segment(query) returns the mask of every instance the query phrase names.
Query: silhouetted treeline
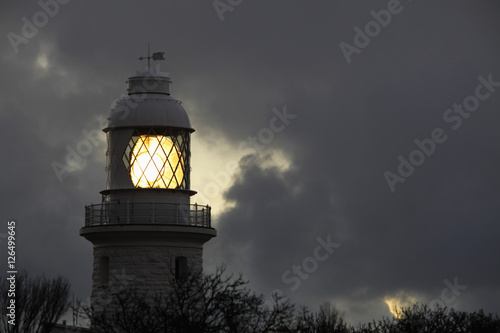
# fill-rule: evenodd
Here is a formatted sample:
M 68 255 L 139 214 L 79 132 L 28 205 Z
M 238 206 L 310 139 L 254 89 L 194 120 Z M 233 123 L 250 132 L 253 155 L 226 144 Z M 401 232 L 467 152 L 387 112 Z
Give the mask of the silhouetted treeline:
M 266 304 L 262 295 L 257 295 L 249 290 L 241 275 L 237 278 L 224 276 L 224 268 L 219 268 L 214 275 L 204 275 L 191 272 L 180 279 L 171 278 L 172 289 L 163 294 L 148 298 L 129 288 L 112 295 L 106 307 L 96 308 L 85 307 L 85 311 L 96 332 L 117 333 L 162 333 L 166 332 L 185 333 L 197 332 L 214 333 L 224 332 L 235 333 L 293 332 L 299 333 L 420 333 L 424 332 L 447 333 L 469 332 L 500 333 L 500 320 L 498 316 L 488 315 L 481 311 L 469 313 L 446 308 L 433 308 L 420 304 L 399 310 L 398 318 L 386 318 L 355 327 L 346 323 L 337 309 L 327 303 L 322 305 L 318 312 L 312 312 L 306 307 L 297 308 L 284 296 L 272 295 L 272 305 Z
M 373 333 L 371 332 L 382 333 L 419 333 L 424 332 L 447 333 L 457 333 L 461 332 L 472 333 L 500 333 L 500 318 L 496 315 L 486 314 L 481 310 L 476 312 L 470 313 L 455 310 L 451 308 L 432 308 L 423 304 L 417 304 L 411 307 L 406 307 L 399 310 L 398 318 L 385 318 L 379 321 L 374 321 L 370 323 L 349 331 L 338 331 L 340 332 Z

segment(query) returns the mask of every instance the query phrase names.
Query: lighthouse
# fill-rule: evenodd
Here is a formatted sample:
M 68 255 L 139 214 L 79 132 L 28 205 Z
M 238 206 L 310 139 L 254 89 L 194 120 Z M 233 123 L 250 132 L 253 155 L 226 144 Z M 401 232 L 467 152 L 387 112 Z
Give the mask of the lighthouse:
M 211 214 L 209 205 L 193 204 L 192 197 L 197 193 L 190 188 L 191 157 L 190 142 L 193 131 L 188 116 L 180 102 L 170 95 L 171 81 L 167 74 L 150 68 L 150 60 L 163 60 L 163 53 L 155 53 L 151 56 L 139 58 L 148 60 L 148 68 L 127 79 L 127 95 L 119 100 L 112 109 L 106 126 L 103 130 L 107 137 L 106 169 L 107 175 L 106 189 L 101 191 L 102 203 L 85 206 L 85 226 L 81 228 L 80 234 L 93 244 L 93 261 L 91 305 L 98 310 L 110 306 L 110 295 L 120 292 L 126 287 L 151 296 L 165 292 L 173 280 L 181 278 L 189 271 L 202 271 L 203 244 L 216 236 L 216 230 L 211 227 Z

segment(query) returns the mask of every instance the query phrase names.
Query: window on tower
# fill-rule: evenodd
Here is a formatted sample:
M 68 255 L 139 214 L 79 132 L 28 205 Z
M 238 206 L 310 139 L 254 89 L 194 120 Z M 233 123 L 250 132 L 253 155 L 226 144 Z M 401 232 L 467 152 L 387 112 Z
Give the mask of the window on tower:
M 187 257 L 181 257 L 176 257 L 175 260 L 175 279 L 182 279 L 186 277 L 188 268 L 187 261 Z
M 99 271 L 100 277 L 99 275 L 99 280 L 102 285 L 106 285 L 109 281 L 109 257 L 107 256 L 102 256 L 104 257 L 100 257 L 99 266 Z

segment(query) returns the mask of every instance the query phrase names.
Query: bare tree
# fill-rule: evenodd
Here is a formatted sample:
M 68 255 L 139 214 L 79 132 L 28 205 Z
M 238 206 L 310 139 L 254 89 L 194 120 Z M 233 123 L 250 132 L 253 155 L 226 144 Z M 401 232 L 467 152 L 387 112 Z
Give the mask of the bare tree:
M 331 304 L 327 302 L 320 306 L 319 312 L 315 313 L 310 312 L 307 307 L 301 307 L 295 317 L 293 327 L 294 328 L 288 332 L 307 333 L 345 333 L 352 332 L 352 329 L 345 324 L 340 311 Z
M 246 288 L 247 281 L 243 280 L 241 275 L 236 278 L 231 275 L 225 275 L 225 267 L 220 267 L 213 275 L 205 275 L 195 271 L 190 271 L 181 278 L 172 278 L 170 288 L 160 295 L 142 295 L 131 289 L 111 295 L 114 306 L 114 310 L 89 308 L 84 309 L 92 324 L 93 329 L 100 332 L 121 333 L 146 333 L 173 332 L 178 333 L 201 332 L 209 333 L 214 332 L 245 333 L 272 332 L 292 324 L 294 308 L 285 297 L 273 295 L 273 305 L 269 308 L 264 306 L 264 300 L 262 295 L 257 295 Z
M 315 316 L 316 332 L 321 333 L 327 333 L 344 332 L 346 331 L 346 327 L 342 318 L 342 316 L 338 309 L 333 306 L 329 303 L 324 303 L 320 308 L 319 313 Z
M 0 331 L 7 333 L 49 333 L 62 315 L 65 313 L 69 306 L 68 299 L 70 286 L 67 279 L 60 277 L 49 279 L 44 276 L 40 277 L 30 278 L 27 272 L 20 272 L 15 277 L 15 281 L 6 277 L 0 278 L 0 302 L 1 310 Z M 13 302 L 10 300 L 14 300 L 15 308 L 15 317 L 6 315 L 11 312 L 7 308 Z M 15 288 L 11 289 L 11 282 L 14 282 Z

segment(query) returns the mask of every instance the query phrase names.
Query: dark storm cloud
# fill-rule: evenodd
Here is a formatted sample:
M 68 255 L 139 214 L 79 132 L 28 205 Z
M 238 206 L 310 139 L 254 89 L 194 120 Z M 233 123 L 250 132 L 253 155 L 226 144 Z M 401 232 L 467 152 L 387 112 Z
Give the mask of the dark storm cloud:
M 88 138 L 81 132 L 100 129 L 99 118 L 107 116 L 111 103 L 125 92 L 125 79 L 143 66 L 136 58 L 144 54 L 149 40 L 154 50 L 165 50 L 167 61 L 160 67 L 171 72 L 173 96 L 201 107 L 187 112 L 196 120 L 193 140 L 205 138 L 213 129 L 232 142 L 241 142 L 268 125 L 273 108 L 283 109 L 299 116 L 257 157 L 242 158 L 236 181 L 225 196 L 236 205 L 217 218 L 219 236 L 206 245 L 205 261 L 211 265 L 225 262 L 231 270 L 242 271 L 259 291 L 283 290 L 300 303 L 317 304 L 323 300 L 341 300 L 351 319 L 367 319 L 380 314 L 381 299 L 400 290 L 419 293 L 429 301 L 440 296 L 445 278 L 468 286 L 455 303 L 465 309 L 499 310 L 498 266 L 489 259 L 498 252 L 499 160 L 497 151 L 500 91 L 494 91 L 455 131 L 442 119 L 445 111 L 474 93 L 480 75 L 500 82 L 497 5 L 493 0 L 474 3 L 463 1 L 401 1 L 402 10 L 348 63 L 339 45 L 342 41 L 354 45 L 355 26 L 362 28 L 375 17 L 369 12 L 387 9 L 390 1 L 332 2 L 244 1 L 220 20 L 210 1 L 174 2 L 159 4 L 69 2 L 26 44 L 21 44 L 16 55 L 7 37 L 3 39 L 1 75 L 4 81 L 0 103 L 4 144 L 2 200 L 2 219 L 18 219 L 20 263 L 34 272 L 69 276 L 76 293 L 85 298 L 90 291 L 91 246 L 77 235 L 84 218 L 83 204 L 98 200 L 105 183 L 103 143 L 92 144 L 92 152 L 59 182 L 51 165 L 55 161 L 65 163 L 68 147 L 75 149 Z M 417 148 L 413 140 L 430 138 L 434 128 L 442 128 L 448 138 L 392 193 L 383 175 L 387 170 L 397 174 L 399 154 L 406 158 Z M 319 240 L 329 237 L 340 245 L 294 292 L 282 278 L 283 273 L 313 256 Z M 2 36 L 21 32 L 23 15 L 30 19 L 41 8 L 35 3 L 7 7 L 0 27 Z M 263 166 L 274 149 L 284 151 L 292 163 L 288 170 Z
M 282 174 L 260 169 L 254 164 L 242 166 L 240 179 L 226 195 L 238 205 L 219 219 L 219 243 L 208 245 L 223 248 L 225 244 L 234 244 L 226 259 L 240 270 L 250 269 L 251 278 L 269 290 L 279 288 L 298 300 L 351 299 L 353 311 L 364 304 L 404 290 L 422 295 L 427 302 L 440 297 L 444 278 L 452 282 L 455 277 L 471 290 L 488 285 L 493 294 L 499 292 L 495 282 L 499 274 L 487 258 L 499 250 L 493 237 L 498 234 L 498 179 L 492 166 L 499 163 L 495 151 L 498 98 L 495 91 L 456 131 L 442 118 L 445 111 L 474 93 L 480 74 L 486 79 L 491 73 L 495 81 L 500 81 L 497 64 L 491 53 L 498 54 L 498 46 L 487 40 L 495 26 L 484 22 L 478 26 L 478 15 L 487 15 L 483 10 L 469 6 L 464 11 L 456 7 L 434 5 L 432 9 L 414 3 L 414 8 L 408 7 L 348 65 L 338 62 L 334 65 L 306 62 L 299 68 L 315 71 L 314 81 L 329 86 L 330 92 L 325 95 L 307 91 L 307 79 L 299 83 L 289 79 L 285 99 L 289 112 L 301 114 L 299 119 L 280 136 L 281 145 L 292 157 L 293 172 Z M 417 147 L 413 141 L 428 139 L 435 128 L 443 128 L 448 141 L 436 145 L 436 151 L 403 183 L 398 183 L 396 193 L 391 192 L 383 176 L 386 170 L 397 172 L 399 154 L 406 157 Z M 282 274 L 313 254 L 317 237 L 329 235 L 342 246 L 294 291 L 290 290 L 293 285 L 284 281 Z M 360 13 L 365 19 L 353 22 L 350 28 L 368 21 L 369 9 Z M 486 300 L 484 305 L 494 312 L 499 307 Z M 333 44 L 321 44 L 325 55 Z M 361 313 L 351 313 L 352 318 L 370 317 Z M 473 309 L 462 301 L 462 308 Z M 294 192 L 294 187 L 308 190 Z M 353 32 L 343 35 L 352 38 Z

